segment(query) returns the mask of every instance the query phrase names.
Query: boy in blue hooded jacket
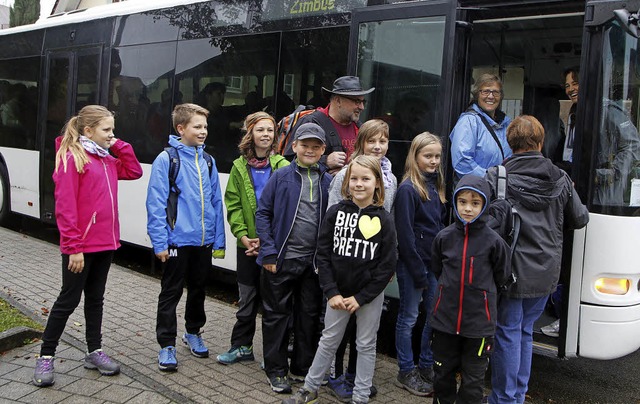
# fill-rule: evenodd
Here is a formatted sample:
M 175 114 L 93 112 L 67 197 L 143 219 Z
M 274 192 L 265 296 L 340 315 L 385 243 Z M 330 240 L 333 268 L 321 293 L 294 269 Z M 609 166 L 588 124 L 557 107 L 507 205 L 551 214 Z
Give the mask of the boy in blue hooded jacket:
M 438 280 L 437 290 L 431 320 L 433 330 L 432 343 L 434 362 L 434 403 L 480 403 L 483 395 L 484 378 L 493 344 L 493 337 L 495 333 L 498 289 L 510 279 L 510 250 L 505 241 L 486 224 L 486 210 L 491 193 L 489 185 L 483 178 L 472 175 L 465 175 L 458 184 L 454 194 L 456 222 L 439 232 L 433 242 L 431 268 Z M 456 392 L 456 372 L 461 372 L 463 378 L 460 387 Z

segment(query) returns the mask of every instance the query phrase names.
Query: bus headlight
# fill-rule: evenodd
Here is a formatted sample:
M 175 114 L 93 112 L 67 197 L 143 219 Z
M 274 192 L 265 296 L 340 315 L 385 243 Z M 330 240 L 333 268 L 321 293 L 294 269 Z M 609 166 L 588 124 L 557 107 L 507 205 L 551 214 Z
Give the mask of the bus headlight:
M 618 295 L 625 295 L 629 291 L 630 283 L 629 279 L 611 278 L 600 278 L 596 280 L 595 285 L 596 290 L 600 292 L 600 293 Z

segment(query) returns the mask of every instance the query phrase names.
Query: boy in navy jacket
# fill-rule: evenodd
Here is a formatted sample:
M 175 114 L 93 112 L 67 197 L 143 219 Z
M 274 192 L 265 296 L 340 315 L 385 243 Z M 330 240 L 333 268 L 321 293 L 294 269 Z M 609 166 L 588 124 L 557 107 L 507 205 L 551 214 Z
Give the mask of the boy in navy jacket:
M 510 250 L 505 241 L 494 231 L 487 226 L 484 214 L 487 208 L 491 188 L 483 178 L 466 174 L 458 184 L 454 194 L 456 222 L 439 232 L 433 243 L 431 268 L 439 282 L 431 322 L 433 330 L 432 347 L 434 358 L 434 403 L 480 403 L 483 395 L 484 378 L 493 344 L 493 337 L 495 333 L 498 290 L 510 277 Z M 462 373 L 462 383 L 456 393 L 456 372 Z
M 287 349 L 289 319 L 294 315 L 294 346 L 291 361 L 291 375 L 294 380 L 303 380 L 313 360 L 320 335 L 320 316 L 322 304 L 322 296 L 315 263 L 315 255 L 319 227 L 327 207 L 329 186 L 332 179 L 323 165 L 318 163 L 325 150 L 325 134 L 323 129 L 315 123 L 305 123 L 296 130 L 293 146 L 296 156 L 292 164 L 274 172 L 263 190 L 256 214 L 256 230 L 261 243 L 257 261 L 264 269 L 261 279 L 261 294 L 263 301 L 263 336 L 264 368 L 273 391 L 279 393 L 290 393 L 288 353 Z

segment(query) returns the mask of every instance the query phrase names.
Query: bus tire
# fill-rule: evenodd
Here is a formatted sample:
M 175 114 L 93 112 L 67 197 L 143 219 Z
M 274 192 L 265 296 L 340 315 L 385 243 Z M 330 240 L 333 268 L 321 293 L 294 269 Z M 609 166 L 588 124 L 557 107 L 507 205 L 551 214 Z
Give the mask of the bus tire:
M 6 166 L 0 162 L 0 226 L 8 226 L 12 224 L 13 220 L 13 216 L 11 212 L 10 203 L 10 189 L 8 172 Z

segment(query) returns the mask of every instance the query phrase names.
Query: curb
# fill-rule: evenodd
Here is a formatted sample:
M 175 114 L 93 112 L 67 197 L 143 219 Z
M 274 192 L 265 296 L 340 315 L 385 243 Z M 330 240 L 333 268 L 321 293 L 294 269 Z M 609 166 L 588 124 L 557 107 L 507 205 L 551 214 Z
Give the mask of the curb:
M 36 338 L 41 338 L 43 332 L 24 326 L 15 327 L 0 333 L 0 352 L 5 352 L 18 347 L 25 345 L 25 340 L 30 340 Z

